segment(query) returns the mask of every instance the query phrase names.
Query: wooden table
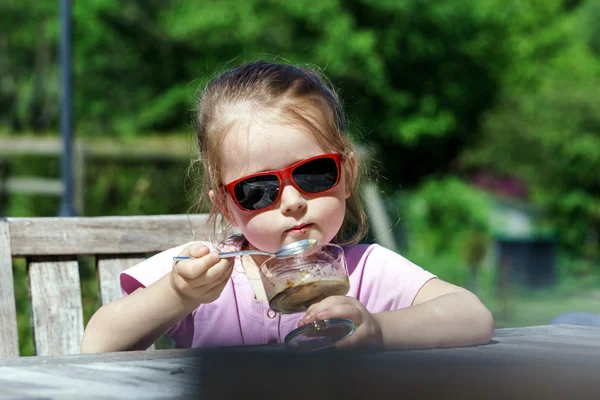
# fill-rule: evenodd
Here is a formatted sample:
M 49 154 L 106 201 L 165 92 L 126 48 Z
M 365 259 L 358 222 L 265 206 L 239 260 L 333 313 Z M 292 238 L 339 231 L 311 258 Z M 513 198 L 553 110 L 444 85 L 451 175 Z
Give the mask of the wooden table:
M 600 328 L 563 325 L 498 329 L 494 338 L 488 345 L 465 348 L 377 352 L 356 351 L 346 352 L 332 351 L 292 354 L 279 345 L 224 349 L 180 349 L 55 357 L 28 357 L 0 359 L 0 398 L 43 399 L 94 398 L 142 398 L 147 399 L 171 397 L 210 398 L 238 398 L 254 393 L 263 398 L 329 398 L 406 398 L 408 394 L 422 398 L 447 398 L 459 395 L 463 398 L 600 398 Z

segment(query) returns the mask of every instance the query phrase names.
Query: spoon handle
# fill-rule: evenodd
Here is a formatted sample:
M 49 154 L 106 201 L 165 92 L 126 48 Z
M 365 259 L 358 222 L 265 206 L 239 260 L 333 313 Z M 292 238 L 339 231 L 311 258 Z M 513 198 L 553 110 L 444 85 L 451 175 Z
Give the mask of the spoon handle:
M 245 251 L 241 251 L 227 252 L 219 253 L 219 257 L 222 258 L 226 258 L 239 256 L 248 255 L 259 255 L 272 256 L 273 254 L 268 252 L 257 250 L 243 250 Z
M 266 252 L 265 252 L 258 250 L 247 250 L 243 251 L 227 252 L 219 253 L 219 257 L 222 258 L 227 258 L 246 255 L 258 254 L 263 255 L 270 256 L 273 254 Z M 180 255 L 178 256 L 173 257 L 173 260 L 178 261 L 184 260 L 193 259 L 194 257 Z

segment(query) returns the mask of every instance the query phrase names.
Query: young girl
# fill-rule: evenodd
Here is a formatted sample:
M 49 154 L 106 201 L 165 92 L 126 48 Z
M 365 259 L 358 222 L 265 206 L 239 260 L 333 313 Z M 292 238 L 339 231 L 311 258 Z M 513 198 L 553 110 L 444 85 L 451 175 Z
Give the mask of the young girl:
M 233 228 L 242 233 L 216 245 L 206 242 L 193 242 L 162 252 L 123 272 L 120 283 L 126 296 L 100 308 L 87 324 L 81 346 L 82 353 L 146 349 L 166 332 L 178 347 L 249 345 L 280 342 L 292 330 L 317 319 L 346 318 L 354 322 L 356 330 L 352 335 L 338 342 L 337 347 L 362 346 L 366 345 L 389 349 L 476 345 L 488 342 L 493 334 L 493 319 L 487 308 L 469 291 L 443 281 L 392 251 L 377 245 L 356 244 L 366 232 L 367 224 L 357 188 L 359 159 L 357 152 L 346 136 L 341 108 L 336 95 L 315 72 L 298 67 L 261 61 L 247 64 L 226 72 L 208 84 L 198 106 L 198 141 L 204 176 L 203 185 L 212 203 L 210 220 L 216 230 L 217 216 L 225 224 L 222 229 Z M 285 245 L 303 239 L 314 239 L 321 243 L 335 242 L 344 246 L 351 288 L 346 296 L 331 296 L 313 305 L 305 313 L 278 315 L 269 309 L 258 268 L 266 257 L 248 256 L 234 259 L 220 259 L 215 251 L 238 249 L 258 249 L 274 252 Z M 189 260 L 172 262 L 175 255 L 192 256 Z

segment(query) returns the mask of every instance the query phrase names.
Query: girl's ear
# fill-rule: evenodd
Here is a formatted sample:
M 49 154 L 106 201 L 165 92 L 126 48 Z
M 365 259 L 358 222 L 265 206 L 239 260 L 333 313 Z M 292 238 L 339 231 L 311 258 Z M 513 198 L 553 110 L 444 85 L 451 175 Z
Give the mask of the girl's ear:
M 208 194 L 211 201 L 214 206 L 220 211 L 223 216 L 232 227 L 237 227 L 238 225 L 233 217 L 233 216 L 229 209 L 226 199 L 224 195 L 219 193 L 219 195 L 212 190 L 210 190 Z
M 358 176 L 358 161 L 355 152 L 351 152 L 348 156 L 344 158 L 343 165 L 344 174 L 345 180 L 345 195 L 348 199 L 352 193 L 352 189 L 355 187 L 355 183 Z

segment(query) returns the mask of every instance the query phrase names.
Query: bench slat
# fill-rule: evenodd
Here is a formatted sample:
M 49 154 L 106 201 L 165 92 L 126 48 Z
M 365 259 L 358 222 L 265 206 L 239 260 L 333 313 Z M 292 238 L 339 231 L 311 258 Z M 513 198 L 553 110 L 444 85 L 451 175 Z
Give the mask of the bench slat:
M 75 354 L 80 352 L 80 343 L 84 329 L 79 268 L 76 260 L 78 256 L 91 255 L 97 258 L 97 275 L 101 306 L 120 297 L 119 272 L 138 263 L 151 254 L 198 239 L 210 239 L 210 228 L 205 225 L 209 215 L 203 214 L 185 215 L 129 216 L 101 217 L 73 217 L 65 218 L 43 217 L 0 219 L 0 335 L 0 357 L 19 356 L 18 335 L 13 280 L 12 258 L 23 257 L 27 258 L 34 345 L 38 356 Z
M 0 339 L 0 358 L 5 357 L 19 357 L 19 352 L 17 322 L 16 313 L 16 307 L 14 291 L 14 284 L 10 243 L 9 223 L 6 220 L 0 219 Z
M 29 264 L 29 277 L 33 331 L 36 354 L 42 356 L 76 354 L 80 353 L 80 344 L 83 334 L 83 317 L 80 281 L 78 264 L 76 260 L 62 257 L 54 260 L 32 259 Z
M 136 257 L 134 256 L 129 258 L 118 255 L 108 255 L 106 256 L 98 256 L 97 261 L 98 281 L 101 306 L 119 298 L 122 297 L 119 276 L 122 271 L 145 260 L 145 258 Z M 155 350 L 155 346 L 154 344 L 146 350 Z
M 208 239 L 209 233 L 204 225 L 207 218 L 205 214 L 187 215 L 129 216 L 99 217 L 45 218 L 8 218 L 10 228 L 12 256 L 71 255 L 120 254 L 134 254 L 158 252 L 201 238 Z
M 128 258 L 117 255 L 111 255 L 109 256 L 99 256 L 97 260 L 98 282 L 101 305 L 104 305 L 112 301 L 122 297 L 119 276 L 122 271 L 143 261 L 145 258 L 136 257 Z

